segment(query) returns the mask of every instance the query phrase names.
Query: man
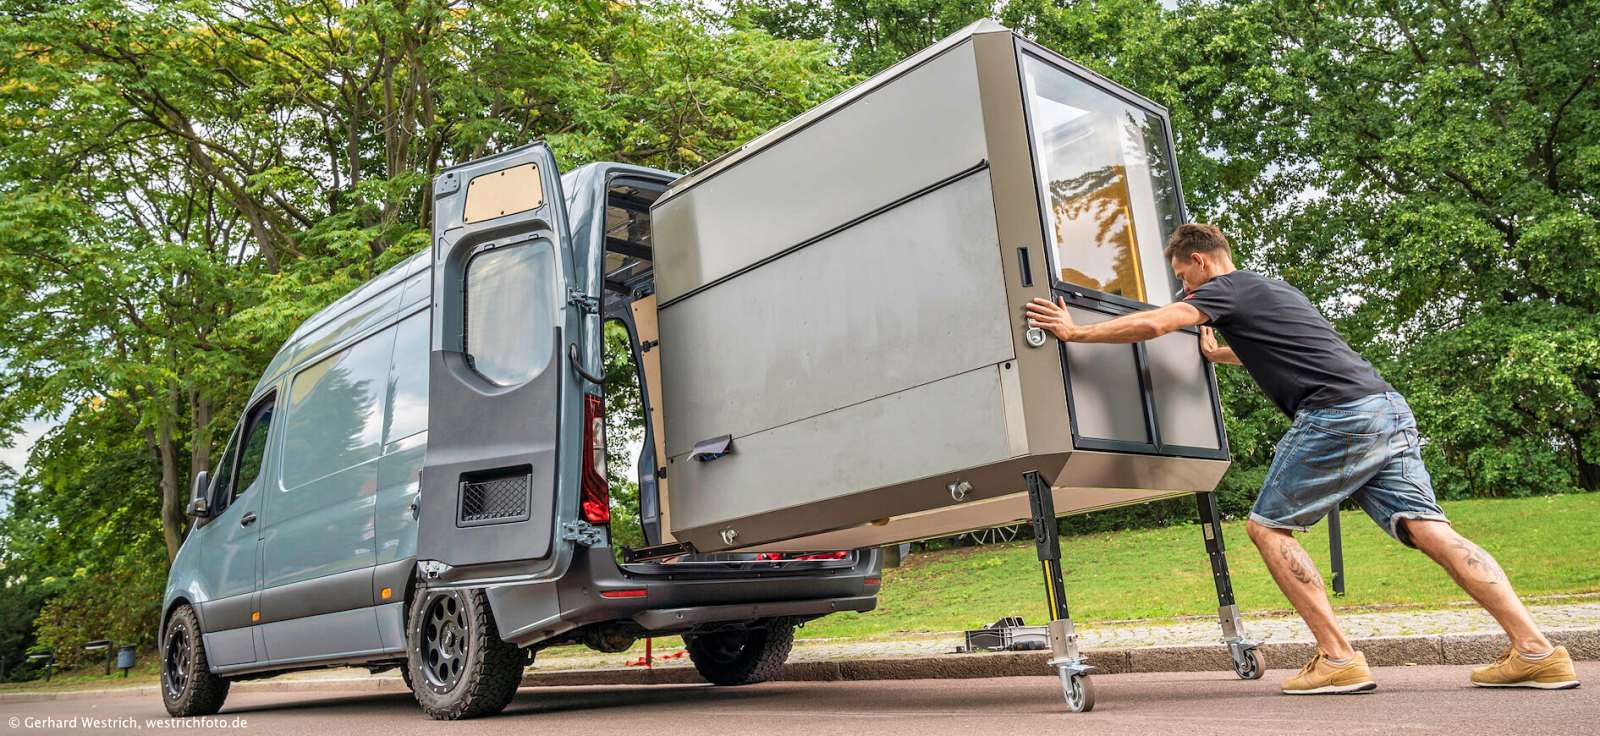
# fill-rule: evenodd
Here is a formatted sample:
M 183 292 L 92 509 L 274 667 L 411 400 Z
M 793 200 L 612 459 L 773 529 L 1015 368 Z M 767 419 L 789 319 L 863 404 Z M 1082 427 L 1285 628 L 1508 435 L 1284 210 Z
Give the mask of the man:
M 1341 338 L 1301 292 L 1284 282 L 1234 268 L 1229 242 L 1214 225 L 1186 224 L 1179 227 L 1165 246 L 1165 256 L 1187 292 L 1183 301 L 1092 325 L 1075 325 L 1061 300 L 1036 299 L 1027 307 L 1030 324 L 1047 330 L 1064 342 L 1130 343 L 1151 339 L 1184 327 L 1200 326 L 1200 350 L 1211 362 L 1241 365 L 1293 423 L 1279 444 L 1246 528 L 1278 585 L 1315 636 L 1319 651 L 1301 671 L 1282 684 L 1284 694 L 1348 693 L 1376 689 L 1363 655 L 1352 647 L 1336 623 L 1318 569 L 1290 532 L 1305 531 L 1351 495 L 1389 535 L 1431 557 L 1504 628 L 1511 644 L 1496 662 L 1472 671 L 1471 682 L 1478 686 L 1565 689 L 1580 685 L 1565 647 L 1553 647 L 1533 621 L 1492 556 L 1454 531 L 1435 499 L 1429 475 L 1420 458 L 1415 420 L 1406 402 Z M 1227 338 L 1228 347 L 1219 346 L 1212 328 Z

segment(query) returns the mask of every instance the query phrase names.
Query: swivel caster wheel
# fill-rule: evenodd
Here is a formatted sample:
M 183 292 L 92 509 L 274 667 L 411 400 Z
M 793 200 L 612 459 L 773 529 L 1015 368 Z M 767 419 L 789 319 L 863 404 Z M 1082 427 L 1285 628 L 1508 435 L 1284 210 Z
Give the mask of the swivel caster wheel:
M 1062 678 L 1063 695 L 1070 712 L 1077 713 L 1089 712 L 1093 709 L 1095 702 L 1095 691 L 1092 680 L 1088 675 L 1063 673 Z
M 1244 651 L 1242 656 L 1233 656 L 1233 668 L 1238 677 L 1245 680 L 1256 680 L 1262 677 L 1266 669 L 1263 654 L 1257 649 L 1251 648 Z

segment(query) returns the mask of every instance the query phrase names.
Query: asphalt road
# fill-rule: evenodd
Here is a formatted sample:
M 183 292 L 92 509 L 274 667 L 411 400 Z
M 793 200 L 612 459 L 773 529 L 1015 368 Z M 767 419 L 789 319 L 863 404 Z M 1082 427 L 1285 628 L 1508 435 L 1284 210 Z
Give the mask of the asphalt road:
M 1079 734 L 1373 734 L 1600 734 L 1600 662 L 1586 662 L 1577 667 L 1588 686 L 1570 691 L 1496 690 L 1474 688 L 1466 683 L 1467 668 L 1436 666 L 1377 669 L 1378 691 L 1359 695 L 1290 697 L 1276 693 L 1277 683 L 1291 672 L 1271 670 L 1262 681 L 1242 682 L 1223 672 L 1102 675 L 1095 679 L 1099 703 L 1091 714 L 1066 713 L 1054 678 L 775 683 L 738 688 L 685 685 L 610 687 L 524 688 L 502 716 L 447 724 L 424 718 L 406 693 L 236 691 L 213 722 L 185 732 L 397 736 L 450 733 L 495 734 L 582 733 L 648 735 L 902 734 L 924 736 L 1057 732 Z M 0 701 L 0 724 L 22 723 L 5 733 L 142 732 L 174 727 L 155 695 Z M 133 718 L 133 728 L 86 724 L 84 718 Z M 51 728 L 36 723 L 45 718 L 81 720 Z

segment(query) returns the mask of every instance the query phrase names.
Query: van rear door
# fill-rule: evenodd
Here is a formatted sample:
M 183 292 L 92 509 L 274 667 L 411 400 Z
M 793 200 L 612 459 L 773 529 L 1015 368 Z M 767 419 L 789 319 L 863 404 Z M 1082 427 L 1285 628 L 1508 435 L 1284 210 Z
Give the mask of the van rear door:
M 430 437 L 422 476 L 417 553 L 423 575 L 439 583 L 479 582 L 536 574 L 551 560 L 558 489 L 577 487 L 577 461 L 558 462 L 563 427 L 581 427 L 581 389 L 568 366 L 569 343 L 578 342 L 582 315 L 570 307 L 567 286 L 574 267 L 559 175 L 552 153 L 542 144 L 534 144 L 445 170 L 434 181 L 433 300 L 429 382 Z M 567 443 L 566 449 L 575 459 L 576 443 Z

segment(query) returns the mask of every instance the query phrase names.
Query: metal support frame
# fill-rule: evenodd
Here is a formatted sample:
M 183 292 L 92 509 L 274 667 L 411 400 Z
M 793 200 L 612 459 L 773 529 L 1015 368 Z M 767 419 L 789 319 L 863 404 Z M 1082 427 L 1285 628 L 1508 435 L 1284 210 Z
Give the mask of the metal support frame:
M 1246 637 L 1240 613 L 1234 597 L 1227 560 L 1217 501 L 1214 493 L 1204 492 L 1195 494 L 1202 531 L 1213 574 L 1213 580 L 1217 593 L 1219 622 L 1223 636 L 1236 670 L 1242 677 L 1246 676 L 1246 668 L 1253 665 L 1254 652 L 1261 642 Z
M 1342 537 L 1339 508 L 1336 506 L 1328 515 L 1328 527 L 1330 551 L 1330 562 L 1332 573 L 1332 586 L 1334 595 L 1341 596 L 1345 595 L 1345 573 L 1342 546 Z
M 1081 682 L 1092 670 L 1079 650 L 1076 634 L 1069 612 L 1064 587 L 1059 535 L 1051 490 L 1038 471 L 1026 471 L 1024 475 L 1030 500 L 1031 518 L 1037 556 L 1040 561 L 1045 581 L 1049 639 L 1052 656 L 1048 664 L 1058 672 L 1064 693 L 1068 693 L 1068 700 L 1075 710 L 1087 710 L 1092 707 L 1092 690 L 1088 698 L 1088 707 L 1082 707 L 1081 702 L 1075 704 L 1070 693 L 1075 690 L 1075 680 Z

